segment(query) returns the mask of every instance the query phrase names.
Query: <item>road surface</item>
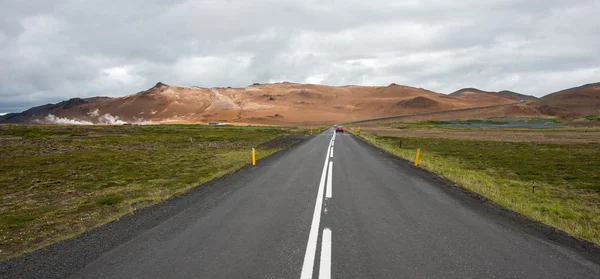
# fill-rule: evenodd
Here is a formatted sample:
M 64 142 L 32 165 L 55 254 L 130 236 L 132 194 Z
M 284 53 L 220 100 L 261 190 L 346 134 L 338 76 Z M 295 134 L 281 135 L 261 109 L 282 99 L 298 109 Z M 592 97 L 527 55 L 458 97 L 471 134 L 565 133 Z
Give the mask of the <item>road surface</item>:
M 148 229 L 135 234 L 129 239 L 69 273 L 71 278 L 572 278 L 600 278 L 599 265 L 572 249 L 527 232 L 517 224 L 479 208 L 471 199 L 448 190 L 436 180 L 347 134 L 334 135 L 331 128 L 279 156 L 259 162 L 257 166 L 230 176 L 219 182 L 219 189 L 207 193 L 183 210 Z M 60 260 L 76 262 L 77 254 Z

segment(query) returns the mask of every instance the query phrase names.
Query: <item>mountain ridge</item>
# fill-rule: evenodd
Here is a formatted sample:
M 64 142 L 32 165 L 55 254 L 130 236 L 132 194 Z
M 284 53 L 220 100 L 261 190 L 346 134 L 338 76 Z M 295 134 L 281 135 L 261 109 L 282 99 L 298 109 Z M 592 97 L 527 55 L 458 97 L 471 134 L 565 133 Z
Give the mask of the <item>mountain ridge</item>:
M 559 91 L 540 98 L 505 90 L 498 92 L 485 91 L 475 88 L 464 88 L 447 95 L 425 89 L 392 83 L 386 86 L 362 86 L 356 85 L 334 86 L 286 82 L 262 84 L 256 83 L 242 88 L 220 87 L 206 88 L 195 86 L 174 86 L 158 81 L 152 88 L 121 97 L 108 97 L 74 98 L 54 104 L 48 104 L 31 108 L 21 113 L 12 113 L 0 117 L 0 123 L 48 123 L 47 118 L 50 114 L 57 119 L 65 119 L 89 123 L 104 123 L 107 115 L 121 122 L 138 123 L 205 123 L 217 121 L 225 121 L 235 123 L 279 124 L 294 123 L 330 123 L 396 115 L 486 106 L 500 104 L 508 104 L 520 99 L 532 103 L 518 105 L 506 110 L 509 115 L 522 113 L 564 117 L 572 117 L 576 115 L 579 108 L 590 104 L 578 102 L 579 98 L 593 98 L 597 88 L 600 89 L 600 83 L 594 83 Z M 568 106 L 564 107 L 552 99 L 563 99 L 562 95 L 569 96 L 574 95 Z M 596 112 L 594 107 L 582 110 L 586 112 Z

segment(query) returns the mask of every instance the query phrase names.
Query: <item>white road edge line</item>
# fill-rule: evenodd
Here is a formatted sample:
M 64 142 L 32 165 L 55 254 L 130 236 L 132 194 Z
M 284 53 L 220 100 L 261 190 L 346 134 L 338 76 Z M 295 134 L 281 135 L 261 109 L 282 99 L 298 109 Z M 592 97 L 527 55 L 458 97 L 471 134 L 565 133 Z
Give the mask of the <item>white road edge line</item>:
M 333 158 L 333 152 L 334 150 L 333 145 L 331 148 L 330 157 Z
M 312 278 L 313 271 L 318 237 L 321 214 L 323 202 L 323 195 L 324 189 L 330 150 L 332 149 L 329 144 L 323 168 L 316 200 L 315 209 L 313 215 L 311 227 L 303 264 L 301 274 L 301 279 L 308 279 Z M 330 142 L 330 143 L 333 141 L 333 137 Z
M 329 162 L 328 174 L 327 177 L 326 194 L 326 198 L 328 198 L 328 199 L 332 197 L 332 168 L 333 162 Z M 333 149 L 332 150 L 333 152 Z
M 323 231 L 322 241 L 321 248 L 320 262 L 319 279 L 331 279 L 331 255 L 332 237 L 332 233 L 329 228 L 325 228 Z

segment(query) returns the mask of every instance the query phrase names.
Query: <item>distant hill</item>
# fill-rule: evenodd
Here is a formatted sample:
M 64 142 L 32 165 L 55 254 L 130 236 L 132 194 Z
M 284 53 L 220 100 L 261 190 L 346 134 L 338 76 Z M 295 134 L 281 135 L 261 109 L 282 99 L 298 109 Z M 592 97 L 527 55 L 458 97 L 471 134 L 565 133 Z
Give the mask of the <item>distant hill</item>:
M 419 88 L 394 84 L 387 86 L 332 86 L 290 83 L 256 84 L 242 88 L 211 88 L 172 86 L 160 82 L 151 88 L 128 96 L 112 98 L 93 98 L 85 99 L 75 98 L 55 104 L 49 104 L 32 108 L 24 112 L 8 115 L 2 122 L 20 123 L 35 122 L 39 123 L 94 124 L 142 123 L 146 122 L 161 123 L 204 123 L 218 121 L 241 123 L 275 124 L 304 123 L 333 123 L 344 121 L 403 114 L 407 114 L 503 104 L 512 103 L 512 99 L 496 94 L 483 95 L 476 98 L 464 95 L 458 96 L 450 96 Z
M 463 88 L 449 94 L 451 96 L 472 96 L 488 94 L 493 94 L 493 92 L 484 91 L 476 88 Z
M 552 93 L 546 95 L 541 99 L 548 98 L 553 98 L 553 96 L 558 95 L 566 94 L 570 94 L 574 92 L 578 92 L 575 94 L 579 94 L 583 91 L 587 89 L 596 89 L 600 86 L 600 82 L 595 82 L 597 83 L 592 83 L 579 86 L 567 89 L 562 90 Z
M 561 117 L 569 117 L 593 115 L 600 115 L 600 83 L 592 83 L 581 86 L 559 91 L 545 96 L 532 103 L 534 105 L 541 111 L 546 114 Z
M 244 124 L 326 124 L 381 117 L 516 103 L 518 99 L 532 102 L 515 104 L 499 109 L 492 109 L 481 115 L 474 114 L 469 117 L 516 116 L 549 116 L 570 117 L 580 115 L 600 115 L 600 83 L 590 84 L 553 93 L 540 99 L 510 91 L 490 92 L 472 88 L 465 88 L 447 95 L 420 88 L 394 84 L 386 86 L 333 86 L 290 83 L 255 84 L 241 88 L 205 88 L 194 86 L 172 86 L 160 82 L 148 89 L 134 94 L 120 97 L 73 98 L 62 102 L 34 107 L 23 112 L 0 116 L 0 123 L 35 123 L 90 124 L 157 123 L 193 123 L 226 122 Z
M 529 101 L 533 101 L 538 100 L 538 98 L 534 96 L 522 94 L 507 90 L 503 90 L 498 92 L 497 93 L 518 101 L 519 100 Z
M 84 114 L 88 112 L 84 107 L 110 99 L 109 97 L 95 97 L 86 99 L 78 98 L 74 98 L 54 104 L 48 104 L 34 107 L 20 113 L 10 113 L 0 117 L 0 123 L 18 123 L 31 122 L 37 119 L 42 119 L 51 114 L 53 115 L 58 114 L 76 114 L 74 115 Z
M 484 91 L 479 89 L 473 88 L 464 88 L 454 92 L 448 95 L 453 96 L 458 96 L 476 98 L 483 96 L 490 96 L 499 95 L 518 101 L 522 100 L 529 101 L 537 100 L 538 98 L 533 96 L 517 93 L 512 91 L 506 90 L 495 92 Z

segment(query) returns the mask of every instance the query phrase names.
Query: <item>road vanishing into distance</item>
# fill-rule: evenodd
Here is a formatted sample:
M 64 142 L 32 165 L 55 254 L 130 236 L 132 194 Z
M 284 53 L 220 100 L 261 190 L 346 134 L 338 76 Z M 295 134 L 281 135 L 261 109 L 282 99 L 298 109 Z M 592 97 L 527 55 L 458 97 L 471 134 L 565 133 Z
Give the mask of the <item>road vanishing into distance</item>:
M 290 149 L 261 161 L 257 165 L 227 176 L 190 197 L 178 201 L 186 204 L 180 210 L 145 229 L 130 228 L 121 234 L 128 234 L 127 239 L 94 257 L 85 256 L 101 244 L 47 256 L 47 263 L 61 268 L 43 267 L 36 277 L 103 278 L 571 278 L 600 278 L 600 269 L 597 263 L 570 248 L 529 232 L 518 224 L 489 210 L 483 210 L 482 201 L 450 189 L 435 177 L 385 153 L 348 134 L 334 134 L 332 128 Z M 158 210 L 142 212 L 149 221 L 162 213 Z M 33 270 L 45 262 L 31 261 Z M 86 245 L 79 240 L 69 245 Z

